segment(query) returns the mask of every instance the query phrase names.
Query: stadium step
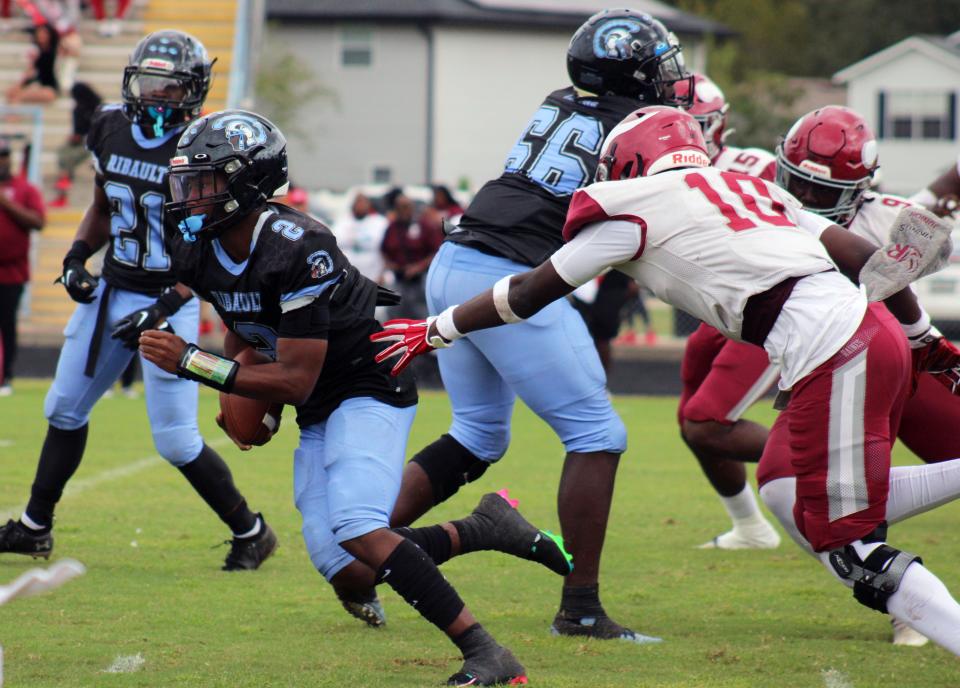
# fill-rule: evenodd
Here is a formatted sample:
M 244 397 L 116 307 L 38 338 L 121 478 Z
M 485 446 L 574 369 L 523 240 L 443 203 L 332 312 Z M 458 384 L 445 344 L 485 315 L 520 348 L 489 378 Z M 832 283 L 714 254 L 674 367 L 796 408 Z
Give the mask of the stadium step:
M 225 108 L 234 43 L 234 25 L 237 8 L 237 0 L 135 0 L 116 37 L 99 36 L 97 22 L 87 17 L 80 22 L 79 31 L 84 43 L 78 63 L 77 80 L 90 84 L 107 101 L 119 101 L 122 70 L 137 41 L 147 33 L 163 29 L 175 28 L 193 34 L 204 43 L 212 57 L 216 57 L 213 82 L 205 109 L 209 111 Z M 78 170 L 76 183 L 69 197 L 75 208 L 49 211 L 47 226 L 36 237 L 28 316 L 20 320 L 21 335 L 25 344 L 55 342 L 62 340 L 62 330 L 75 305 L 53 281 L 60 273 L 63 254 L 68 250 L 92 193 L 90 170 Z M 57 177 L 57 149 L 72 131 L 72 101 L 66 95 L 44 108 L 43 145 L 39 158 L 45 198 L 50 199 L 55 195 L 52 186 Z M 4 34 L 0 47 L 0 90 L 20 80 L 25 64 L 24 56 L 29 46 L 29 36 L 23 31 L 13 30 Z M 32 123 L 8 118 L 3 124 L 4 132 L 29 138 L 32 133 Z M 17 28 L 29 28 L 29 20 L 20 19 L 13 22 Z

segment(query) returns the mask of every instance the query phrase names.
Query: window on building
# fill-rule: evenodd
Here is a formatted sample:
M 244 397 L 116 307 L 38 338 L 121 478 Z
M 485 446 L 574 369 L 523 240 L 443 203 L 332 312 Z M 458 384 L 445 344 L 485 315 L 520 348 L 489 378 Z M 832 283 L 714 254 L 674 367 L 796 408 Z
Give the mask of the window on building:
M 342 27 L 340 34 L 340 57 L 341 65 L 345 67 L 366 67 L 372 65 L 373 57 L 373 32 L 369 27 L 355 26 L 353 27 Z
M 379 184 L 388 184 L 392 182 L 392 168 L 385 166 L 375 166 L 372 171 L 372 183 Z
M 881 138 L 924 140 L 955 140 L 956 94 L 952 92 L 936 91 L 898 91 L 884 93 L 882 99 L 883 116 L 879 134 Z

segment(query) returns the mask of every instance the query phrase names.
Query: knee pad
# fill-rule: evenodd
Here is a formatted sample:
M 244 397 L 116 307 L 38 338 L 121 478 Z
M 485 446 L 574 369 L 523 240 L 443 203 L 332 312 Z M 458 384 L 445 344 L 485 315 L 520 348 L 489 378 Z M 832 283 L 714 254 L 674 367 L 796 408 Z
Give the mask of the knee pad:
M 887 613 L 887 602 L 898 589 L 907 568 L 914 562 L 922 563 L 922 559 L 916 555 L 898 550 L 882 543 L 862 561 L 851 545 L 829 552 L 829 562 L 840 578 L 853 582 L 853 594 L 855 599 L 863 605 L 883 613 Z
M 185 428 L 177 428 L 153 432 L 153 438 L 155 446 L 160 456 L 173 465 L 179 467 L 186 465 L 198 457 L 203 449 L 203 440 L 195 430 L 191 433 Z
M 490 464 L 479 459 L 456 440 L 448 434 L 444 434 L 436 441 L 426 447 L 411 459 L 411 462 L 417 463 L 427 475 L 432 487 L 434 506 L 452 497 L 462 486 L 478 479 L 484 474 Z

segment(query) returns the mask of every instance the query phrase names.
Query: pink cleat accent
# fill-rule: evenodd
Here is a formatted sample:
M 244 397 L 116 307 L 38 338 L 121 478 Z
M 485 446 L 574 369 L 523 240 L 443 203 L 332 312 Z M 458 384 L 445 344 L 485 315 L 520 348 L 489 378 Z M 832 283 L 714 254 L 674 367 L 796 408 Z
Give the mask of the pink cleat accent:
M 519 500 L 509 498 L 509 488 L 505 488 L 495 493 L 509 503 L 512 508 L 517 509 L 519 505 Z

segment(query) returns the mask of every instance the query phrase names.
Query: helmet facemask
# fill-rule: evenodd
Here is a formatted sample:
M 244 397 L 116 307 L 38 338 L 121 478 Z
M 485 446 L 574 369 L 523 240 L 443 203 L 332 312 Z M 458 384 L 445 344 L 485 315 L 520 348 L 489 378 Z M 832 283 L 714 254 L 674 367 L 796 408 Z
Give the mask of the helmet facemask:
M 676 107 L 689 107 L 693 102 L 694 76 L 686 70 L 681 47 L 674 35 L 669 33 L 669 43 L 662 43 L 657 46 L 657 54 L 641 62 L 634 75 L 635 79 L 648 88 L 652 88 L 656 104 L 661 104 Z M 642 47 L 639 41 L 634 41 L 631 47 L 638 54 Z M 686 82 L 686 88 L 676 88 L 680 82 Z M 685 95 L 678 95 L 679 91 Z
M 151 127 L 154 137 L 160 137 L 167 130 L 181 126 L 199 114 L 206 94 L 196 75 L 141 65 L 125 67 L 122 88 L 122 95 L 124 103 L 124 112 L 130 120 L 143 126 Z
M 168 178 L 172 201 L 164 205 L 168 220 L 181 232 L 185 241 L 192 243 L 199 237 L 211 240 L 218 237 L 239 219 L 257 208 L 260 195 L 255 188 L 246 184 L 247 166 L 240 158 L 233 158 L 213 164 L 185 164 L 187 160 L 174 158 Z
M 782 147 L 778 147 L 777 154 L 776 182 L 799 200 L 806 210 L 822 216 L 842 226 L 849 226 L 863 201 L 863 194 L 869 189 L 872 176 L 850 181 L 830 179 L 794 164 L 783 155 Z

